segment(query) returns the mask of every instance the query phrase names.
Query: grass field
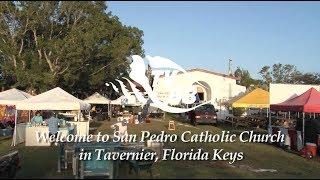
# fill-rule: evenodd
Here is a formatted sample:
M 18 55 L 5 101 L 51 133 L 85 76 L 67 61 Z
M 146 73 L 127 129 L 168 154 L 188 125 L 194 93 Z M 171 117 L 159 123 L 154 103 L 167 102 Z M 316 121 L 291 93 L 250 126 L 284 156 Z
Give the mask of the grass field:
M 245 157 L 242 161 L 238 161 L 231 165 L 224 161 L 165 161 L 157 162 L 153 167 L 154 178 L 316 178 L 320 177 L 320 164 L 318 160 L 308 160 L 292 153 L 287 152 L 281 149 L 268 144 L 256 143 L 242 143 L 238 142 L 232 143 L 188 143 L 177 142 L 173 143 L 166 143 L 164 147 L 173 147 L 180 151 L 189 151 L 192 147 L 196 149 L 200 147 L 210 152 L 215 148 L 224 149 L 225 151 L 238 152 L 243 151 Z M 71 171 L 64 171 L 57 173 L 57 147 L 26 147 L 22 144 L 15 147 L 21 153 L 22 159 L 22 167 L 17 174 L 17 178 L 73 178 Z M 173 118 L 177 123 L 175 134 L 180 134 L 187 130 L 197 133 L 208 130 L 213 133 L 218 133 L 225 129 L 237 133 L 244 129 L 234 129 L 229 126 L 220 126 L 216 127 L 208 125 L 200 125 L 196 127 L 191 126 L 180 119 L 175 118 L 171 116 L 167 116 L 165 120 L 155 119 L 149 124 L 133 125 L 129 125 L 128 130 L 130 134 L 140 134 L 140 130 L 149 130 L 150 132 L 157 133 L 164 130 L 168 133 L 174 133 L 167 130 L 168 121 Z M 0 152 L 4 153 L 12 149 L 11 144 L 11 138 L 9 139 L 2 139 L 0 142 Z M 109 121 L 103 121 L 97 129 L 103 133 L 112 133 L 110 126 L 115 120 Z M 120 177 L 125 178 L 135 178 L 134 174 L 129 175 L 127 167 L 123 167 L 120 173 Z M 258 169 L 273 169 L 277 172 L 253 172 Z M 142 172 L 140 178 L 149 178 L 148 173 Z

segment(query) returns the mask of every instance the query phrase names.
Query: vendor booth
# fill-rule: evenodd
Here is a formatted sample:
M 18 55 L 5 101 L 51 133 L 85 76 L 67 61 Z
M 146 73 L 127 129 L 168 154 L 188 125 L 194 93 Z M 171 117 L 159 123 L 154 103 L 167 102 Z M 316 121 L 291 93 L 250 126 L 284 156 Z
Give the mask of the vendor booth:
M 137 99 L 134 94 L 131 94 L 128 99 L 127 97 L 123 95 L 116 99 L 111 101 L 110 104 L 111 105 L 110 108 L 112 112 L 112 116 L 113 115 L 117 116 L 122 115 L 123 112 L 122 112 L 124 108 L 128 108 L 132 109 L 132 108 L 136 109 L 141 107 L 142 105 Z
M 226 121 L 229 121 L 234 124 L 249 126 L 247 125 L 259 126 L 259 127 L 263 126 L 263 127 L 267 126 L 267 118 L 266 116 L 262 116 L 262 110 L 266 110 L 266 113 L 268 117 L 269 105 L 269 92 L 259 88 L 257 88 L 252 91 L 249 91 L 234 98 L 224 103 L 225 104 L 232 107 L 233 108 L 243 108 L 245 109 L 245 113 L 238 117 L 232 116 L 234 115 L 228 116 L 227 115 Z
M 302 121 L 301 136 L 299 131 L 294 135 L 301 139 L 302 143 L 302 147 L 306 144 L 305 139 L 305 126 L 306 114 L 309 114 L 309 118 L 312 119 L 316 120 L 316 113 L 320 113 L 320 92 L 318 91 L 314 88 L 310 88 L 310 89 L 303 93 L 303 94 L 296 96 L 281 103 L 277 104 L 271 104 L 269 108 L 273 111 L 277 111 L 288 112 L 288 118 L 285 119 L 287 120 L 294 119 L 295 118 Z M 269 120 L 270 128 L 275 126 L 271 126 L 272 122 L 271 121 L 271 116 Z M 298 121 L 296 121 L 295 126 L 298 126 Z M 301 146 L 300 148 L 297 148 L 297 150 L 301 150 Z M 287 131 L 291 129 L 290 128 L 288 129 L 284 129 Z M 293 118 L 293 114 L 296 116 Z M 288 126 L 290 127 L 290 123 Z M 274 128 L 278 128 L 280 127 L 276 127 Z M 291 137 L 291 141 L 292 143 L 292 139 Z
M 92 104 L 105 104 L 109 105 L 111 101 L 111 100 L 108 99 L 97 92 L 95 92 L 95 93 L 83 100 L 86 102 Z
M 12 129 L 15 125 L 15 106 L 18 102 L 26 99 L 31 97 L 33 96 L 29 94 L 20 90 L 14 88 L 1 92 L 0 93 L 0 123 L 1 127 L 0 132 L 2 130 L 1 135 L 12 135 Z M 18 115 L 20 122 L 25 122 L 27 121 L 29 116 L 30 116 L 29 111 L 21 111 Z
M 86 102 L 92 105 L 107 105 L 107 116 L 111 117 L 110 116 L 111 112 L 109 111 L 111 111 L 110 106 L 111 100 L 108 99 L 97 92 L 95 93 L 94 94 L 90 96 L 83 100 Z M 91 110 L 93 114 L 92 115 L 97 117 L 97 116 L 104 116 L 105 118 L 104 113 L 100 113 L 99 115 L 98 114 L 94 114 L 96 113 L 96 109 L 92 109 Z M 95 106 L 93 107 L 95 108 Z M 98 119 L 100 119 L 99 117 Z
M 16 113 L 21 110 L 25 110 L 60 111 L 71 111 L 68 115 L 72 115 L 72 121 L 68 121 L 74 128 L 75 134 L 80 135 L 89 135 L 89 121 L 85 121 L 82 115 L 81 110 L 89 110 L 91 105 L 75 97 L 58 87 L 41 94 L 19 102 L 16 105 Z M 40 143 L 36 141 L 36 131 L 48 133 L 49 129 L 47 125 L 43 124 L 38 125 L 34 125 L 29 123 L 23 125 L 17 124 L 15 130 L 14 129 L 13 145 L 26 141 L 25 142 L 27 146 L 47 146 L 50 144 L 47 142 Z M 59 131 L 68 131 L 63 134 L 69 134 L 67 127 L 60 126 Z M 21 129 L 25 129 L 25 139 L 19 135 L 24 131 Z M 17 122 L 17 117 L 14 121 Z

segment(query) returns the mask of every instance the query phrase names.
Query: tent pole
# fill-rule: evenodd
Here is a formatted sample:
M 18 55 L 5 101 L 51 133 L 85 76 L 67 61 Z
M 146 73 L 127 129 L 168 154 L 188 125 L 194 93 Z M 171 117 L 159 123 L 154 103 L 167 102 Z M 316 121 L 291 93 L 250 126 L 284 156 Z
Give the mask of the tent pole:
M 303 111 L 303 119 L 302 117 L 303 121 L 302 134 L 302 141 L 303 147 L 304 145 L 305 137 L 304 139 L 305 135 L 305 114 Z
M 13 139 L 12 146 L 16 146 L 16 140 L 17 126 L 17 111 L 19 110 L 15 109 L 15 125 Z
M 288 117 L 290 120 L 290 110 L 288 113 Z
M 316 116 L 314 112 L 314 118 L 315 120 L 315 116 Z
M 269 108 L 267 108 L 267 117 L 269 117 Z
M 31 113 L 29 109 L 28 113 L 29 123 L 31 120 Z
M 110 118 L 112 118 L 112 106 L 110 102 Z
M 269 112 L 269 128 L 271 128 L 271 110 L 269 110 L 268 114 Z
M 110 104 L 106 105 L 108 106 L 108 119 L 110 116 Z
M 299 111 L 298 113 L 298 119 L 299 117 Z

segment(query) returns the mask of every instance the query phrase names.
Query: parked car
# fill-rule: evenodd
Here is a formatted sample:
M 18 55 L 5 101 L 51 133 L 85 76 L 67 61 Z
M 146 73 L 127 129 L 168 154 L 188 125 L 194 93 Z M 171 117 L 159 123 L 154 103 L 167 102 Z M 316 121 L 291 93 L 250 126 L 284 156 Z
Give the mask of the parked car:
M 189 119 L 192 125 L 193 124 L 195 126 L 198 124 L 208 124 L 215 125 L 215 127 L 218 123 L 217 118 L 217 111 L 213 105 L 211 104 L 205 104 L 189 112 Z

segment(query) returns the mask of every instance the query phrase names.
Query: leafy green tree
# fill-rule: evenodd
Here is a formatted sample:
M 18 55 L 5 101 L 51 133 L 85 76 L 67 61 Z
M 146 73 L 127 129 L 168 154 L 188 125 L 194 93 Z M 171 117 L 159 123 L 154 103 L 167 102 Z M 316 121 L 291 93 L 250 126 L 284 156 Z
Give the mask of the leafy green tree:
M 237 68 L 234 73 L 234 76 L 238 78 L 239 78 L 238 84 L 244 86 L 249 89 L 253 89 L 257 87 L 259 87 L 264 88 L 261 80 L 252 78 L 248 70 L 242 69 L 244 68 L 237 67 Z
M 273 65 L 271 69 L 270 66 L 264 66 L 259 72 L 259 73 L 262 77 L 263 80 L 265 84 L 274 83 L 297 83 L 297 77 L 301 75 L 301 73 L 297 70 L 296 66 L 290 64 L 286 64 L 284 65 L 280 63 Z
M 143 40 L 143 32 L 137 28 L 123 25 L 118 18 L 108 11 L 106 2 L 91 1 L 83 2 L 70 2 L 62 1 L 40 2 L 35 1 L 31 2 L 19 1 L 13 2 L 0 2 L 0 52 L 3 81 L 6 87 L 14 86 L 23 89 L 31 89 L 35 90 L 39 93 L 54 87 L 59 86 L 72 93 L 84 96 L 84 93 L 91 93 L 98 90 L 107 91 L 105 83 L 126 74 L 128 69 L 128 64 L 127 57 L 134 54 L 145 55 L 142 48 Z
M 262 82 L 263 86 L 268 87 L 270 82 L 271 83 L 280 83 L 299 84 L 320 84 L 320 74 L 318 73 L 314 73 L 306 72 L 308 73 L 303 73 L 298 70 L 297 70 L 296 66 L 290 64 L 286 64 L 284 65 L 280 63 L 273 65 L 271 69 L 270 66 L 263 66 L 259 73 L 262 77 Z
M 296 78 L 296 81 L 300 84 L 320 84 L 320 73 L 304 73 L 306 74 L 302 74 Z
M 239 67 L 238 66 L 234 73 L 234 76 L 238 78 L 239 78 L 239 84 L 243 86 L 249 87 L 253 82 L 253 79 L 252 79 L 250 74 L 248 70 L 245 70 Z

